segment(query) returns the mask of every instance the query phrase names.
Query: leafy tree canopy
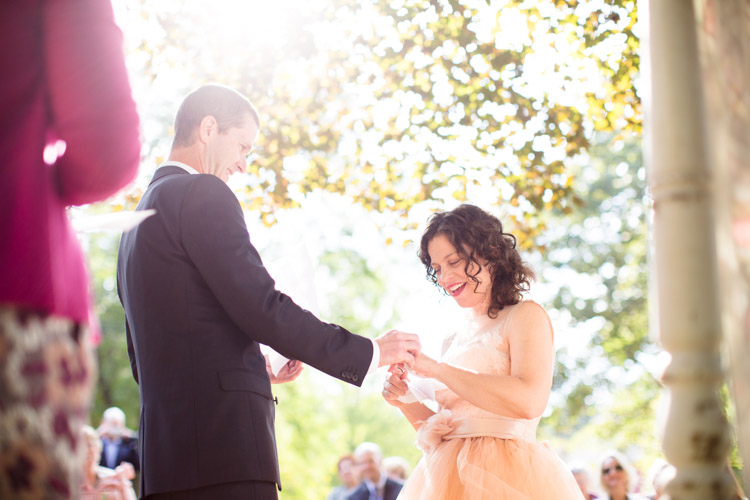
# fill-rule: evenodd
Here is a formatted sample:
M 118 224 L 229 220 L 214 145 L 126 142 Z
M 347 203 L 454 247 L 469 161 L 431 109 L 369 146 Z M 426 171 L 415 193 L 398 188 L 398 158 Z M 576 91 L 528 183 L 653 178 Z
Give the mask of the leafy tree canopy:
M 593 131 L 639 131 L 641 121 L 640 100 L 633 86 L 639 66 L 635 1 L 559 1 L 393 0 L 309 2 L 290 0 L 275 2 L 192 2 L 133 0 L 118 14 L 127 36 L 129 64 L 139 80 L 135 93 L 154 97 L 139 99 L 147 117 L 145 154 L 152 165 L 167 153 L 171 117 L 185 92 L 205 81 L 220 81 L 240 89 L 257 105 L 263 120 L 262 134 L 242 196 L 247 208 L 261 212 L 270 225 L 278 208 L 298 206 L 305 193 L 321 189 L 341 193 L 371 209 L 396 214 L 401 228 L 414 227 L 408 211 L 419 203 L 435 209 L 469 199 L 503 206 L 529 236 L 537 236 L 544 227 L 535 217 L 536 211 L 557 207 L 568 212 L 578 203 L 568 162 L 587 149 Z

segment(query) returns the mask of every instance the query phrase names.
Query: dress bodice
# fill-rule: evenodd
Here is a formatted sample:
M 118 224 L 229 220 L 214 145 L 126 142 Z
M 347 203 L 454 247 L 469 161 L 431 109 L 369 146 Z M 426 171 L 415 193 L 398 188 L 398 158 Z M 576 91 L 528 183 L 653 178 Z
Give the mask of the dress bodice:
M 469 315 L 461 330 L 456 332 L 446 343 L 441 361 L 479 373 L 502 375 L 510 375 L 511 366 L 509 336 L 514 313 L 522 303 L 504 308 L 495 319 L 485 315 Z M 435 396 L 439 406 L 439 411 L 450 410 L 453 419 L 499 419 L 511 421 L 514 428 L 526 439 L 534 439 L 539 418 L 529 420 L 504 417 L 478 407 L 467 401 L 451 390 L 443 386 L 436 391 Z
M 438 404 L 437 412 L 425 420 L 417 422 L 417 446 L 425 453 L 400 494 L 399 500 L 433 500 L 476 499 L 539 500 L 553 498 L 557 500 L 583 500 L 582 494 L 567 465 L 558 458 L 547 444 L 536 440 L 536 430 L 539 418 L 529 420 L 511 418 L 476 407 L 439 383 L 435 388 L 435 399 Z M 523 303 L 503 309 L 495 320 L 486 316 L 468 318 L 461 329 L 445 343 L 441 360 L 466 370 L 502 376 L 511 374 L 511 346 L 518 334 L 523 335 L 526 331 L 514 328 L 514 317 L 526 316 L 526 308 L 542 308 L 536 303 Z

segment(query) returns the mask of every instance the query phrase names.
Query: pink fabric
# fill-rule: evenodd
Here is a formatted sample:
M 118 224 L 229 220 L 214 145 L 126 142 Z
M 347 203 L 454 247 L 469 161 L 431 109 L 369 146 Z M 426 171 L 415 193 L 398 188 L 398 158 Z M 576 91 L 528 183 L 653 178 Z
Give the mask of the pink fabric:
M 440 443 L 445 440 L 473 437 L 494 437 L 506 439 L 523 439 L 529 441 L 535 441 L 537 420 L 530 420 L 510 418 L 500 416 L 492 418 L 454 418 L 450 409 L 442 409 L 421 424 L 417 432 L 417 447 L 427 454 L 434 452 Z
M 513 418 L 489 412 L 472 404 L 447 388 L 436 390 L 437 412 L 421 424 L 417 433 L 417 445 L 425 454 L 401 491 L 398 500 L 583 500 L 583 496 L 569 469 L 546 444 L 536 441 L 536 429 L 540 417 L 530 420 Z M 470 315 L 462 330 L 456 333 L 441 360 L 480 373 L 507 375 L 511 374 L 510 337 L 514 313 L 522 307 L 542 308 L 538 304 L 527 301 L 507 308 L 507 312 L 493 319 L 485 315 Z
M 136 176 L 140 151 L 137 114 L 127 77 L 122 49 L 122 35 L 114 20 L 109 0 L 4 0 L 0 5 L 0 70 L 4 76 L 0 79 L 0 242 L 0 303 L 66 317 L 88 324 L 89 302 L 88 283 L 80 248 L 66 216 L 65 207 L 106 199 Z M 66 141 L 66 152 L 51 167 L 43 162 L 44 146 L 58 139 Z
M 422 422 L 417 432 L 417 447 L 426 454 L 430 454 L 434 452 L 447 435 L 452 432 L 454 428 L 452 424 L 452 414 L 450 410 L 444 409 L 431 416 L 426 422 Z

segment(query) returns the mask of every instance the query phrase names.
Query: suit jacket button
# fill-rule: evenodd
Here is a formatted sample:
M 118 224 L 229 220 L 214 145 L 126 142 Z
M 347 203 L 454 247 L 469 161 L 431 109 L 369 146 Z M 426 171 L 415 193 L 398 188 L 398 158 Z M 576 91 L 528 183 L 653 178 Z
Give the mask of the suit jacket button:
M 352 378 L 354 382 L 357 382 L 359 378 L 358 374 L 354 374 Z

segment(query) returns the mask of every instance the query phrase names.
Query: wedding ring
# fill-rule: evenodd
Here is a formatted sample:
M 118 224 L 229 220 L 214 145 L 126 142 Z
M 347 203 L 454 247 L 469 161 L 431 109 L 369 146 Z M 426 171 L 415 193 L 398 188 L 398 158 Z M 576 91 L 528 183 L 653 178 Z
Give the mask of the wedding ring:
M 396 368 L 400 370 L 400 373 L 402 376 L 405 372 L 404 368 L 403 368 L 399 366 Z

